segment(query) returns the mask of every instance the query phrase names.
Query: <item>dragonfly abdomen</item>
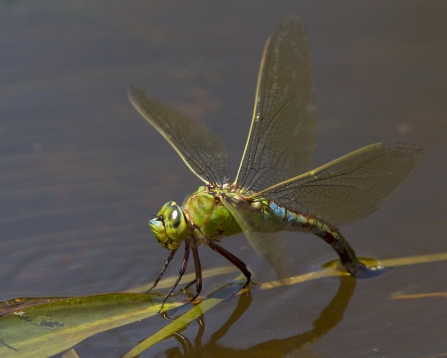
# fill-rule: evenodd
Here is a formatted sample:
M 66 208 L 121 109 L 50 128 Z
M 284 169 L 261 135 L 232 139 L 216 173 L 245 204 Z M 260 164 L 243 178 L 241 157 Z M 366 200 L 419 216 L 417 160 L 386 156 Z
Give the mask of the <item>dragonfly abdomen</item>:
M 279 206 L 273 202 L 269 202 L 269 211 L 273 213 L 277 218 L 282 220 L 283 224 L 282 231 L 288 231 L 307 232 L 312 233 L 320 237 L 333 247 L 340 257 L 341 260 L 348 270 L 350 272 L 355 275 L 359 268 L 359 263 L 354 250 L 336 227 L 326 222 L 322 219 L 311 214 L 295 212 L 286 208 Z
M 292 231 L 311 232 L 315 229 L 319 230 L 320 228 L 324 230 L 323 226 L 318 219 L 310 215 L 292 211 L 292 210 L 280 206 L 273 202 L 270 202 L 268 208 L 269 215 L 274 217 L 275 222 L 282 222 L 280 231 Z

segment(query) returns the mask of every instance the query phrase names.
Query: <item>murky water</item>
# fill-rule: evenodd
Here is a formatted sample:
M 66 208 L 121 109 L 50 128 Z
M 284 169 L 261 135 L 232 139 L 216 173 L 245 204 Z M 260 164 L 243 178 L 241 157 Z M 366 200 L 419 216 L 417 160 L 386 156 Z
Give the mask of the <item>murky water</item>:
M 316 166 L 360 147 L 380 141 L 412 142 L 424 147 L 425 159 L 415 175 L 372 216 L 341 229 L 360 255 L 384 259 L 447 252 L 447 165 L 447 23 L 445 19 L 447 3 L 432 1 L 301 2 L 293 1 L 273 2 L 269 1 L 218 3 L 167 1 L 36 2 L 32 1 L 1 1 L 0 6 L 0 272 L 1 300 L 23 296 L 66 296 L 125 290 L 155 280 L 169 252 L 158 246 L 147 226 L 148 216 L 168 200 L 180 201 L 201 184 L 164 140 L 138 114 L 128 102 L 126 88 L 131 84 L 144 88 L 149 95 L 172 104 L 218 133 L 227 144 L 232 169 L 235 174 L 249 127 L 259 62 L 265 41 L 285 16 L 298 13 L 306 23 L 312 54 L 319 129 Z M 272 356 L 387 357 L 429 357 L 447 353 L 447 308 L 444 295 L 403 299 L 393 299 L 395 293 L 413 294 L 446 293 L 446 261 L 397 267 L 375 279 L 355 283 L 353 279 L 324 279 L 234 299 L 207 312 L 201 345 L 196 342 L 196 354 L 215 356 L 259 356 L 259 352 L 271 352 Z M 161 318 L 153 318 L 94 336 L 75 347 L 80 357 L 119 356 L 167 323 Z M 288 236 L 288 245 L 295 262 L 293 275 L 309 272 L 335 257 L 330 247 L 310 235 Z M 253 268 L 259 281 L 272 280 L 274 273 L 259 260 L 241 235 L 222 244 Z M 183 348 L 175 338 L 161 342 L 142 356 L 173 356 Z M 200 251 L 204 269 L 227 264 L 225 260 L 204 246 Z M 200 329 L 193 323 L 183 334 L 193 343 Z M 210 291 L 217 278 L 205 280 L 205 291 Z M 175 261 L 167 274 L 176 275 L 180 261 Z M 217 277 L 219 283 L 231 280 L 233 276 Z

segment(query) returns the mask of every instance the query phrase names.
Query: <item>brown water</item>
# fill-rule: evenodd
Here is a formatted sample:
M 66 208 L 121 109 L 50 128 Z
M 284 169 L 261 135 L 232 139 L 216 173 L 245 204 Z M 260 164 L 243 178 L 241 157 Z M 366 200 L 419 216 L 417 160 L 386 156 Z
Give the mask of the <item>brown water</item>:
M 166 142 L 140 117 L 127 100 L 126 88 L 130 84 L 144 88 L 149 95 L 175 105 L 219 134 L 227 144 L 233 173 L 235 173 L 249 127 L 258 68 L 264 42 L 286 15 L 299 14 L 306 24 L 312 53 L 319 127 L 316 166 L 358 148 L 378 141 L 402 141 L 422 145 L 426 157 L 416 174 L 371 217 L 341 229 L 360 255 L 384 259 L 447 252 L 447 99 L 447 3 L 442 1 L 386 1 L 338 2 L 258 1 L 212 3 L 193 1 L 105 1 L 66 2 L 0 1 L 0 274 L 1 300 L 23 296 L 66 296 L 125 290 L 155 280 L 168 254 L 153 238 L 147 226 L 148 217 L 169 199 L 181 202 L 184 196 L 201 185 Z M 270 352 L 271 356 L 386 357 L 431 357 L 447 353 L 447 308 L 445 296 L 425 297 L 404 300 L 392 299 L 393 293 L 417 294 L 447 292 L 446 262 L 400 266 L 375 279 L 356 282 L 352 279 L 326 279 L 234 299 L 206 313 L 202 342 L 194 341 L 201 330 L 194 323 L 182 334 L 194 344 L 196 356 L 259 356 L 261 352 Z M 75 347 L 80 357 L 118 357 L 167 323 L 158 317 L 94 336 Z M 294 258 L 294 275 L 314 270 L 335 256 L 330 247 L 311 235 L 288 236 L 288 247 Z M 222 243 L 254 269 L 258 281 L 268 281 L 275 277 L 240 236 Z M 153 347 L 142 356 L 173 356 L 183 348 L 173 337 Z M 200 251 L 204 269 L 228 264 L 205 246 Z M 205 291 L 209 292 L 215 282 L 232 281 L 232 275 L 205 280 Z M 167 274 L 176 275 L 180 262 L 175 261 Z

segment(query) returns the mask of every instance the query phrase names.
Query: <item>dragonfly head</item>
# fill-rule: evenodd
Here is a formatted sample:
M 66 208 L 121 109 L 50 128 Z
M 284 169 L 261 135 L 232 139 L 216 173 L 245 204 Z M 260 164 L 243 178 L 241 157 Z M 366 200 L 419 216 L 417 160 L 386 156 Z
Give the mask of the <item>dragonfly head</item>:
M 186 239 L 188 232 L 188 225 L 184 214 L 180 206 L 177 205 L 173 200 L 163 205 L 155 217 L 149 221 L 150 228 L 160 245 L 171 250 L 177 249 L 185 238 Z

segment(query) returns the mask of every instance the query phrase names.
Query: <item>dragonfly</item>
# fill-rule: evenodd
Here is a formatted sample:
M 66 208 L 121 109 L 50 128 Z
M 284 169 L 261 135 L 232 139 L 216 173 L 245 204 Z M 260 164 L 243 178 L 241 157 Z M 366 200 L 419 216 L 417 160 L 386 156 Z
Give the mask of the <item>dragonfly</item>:
M 354 151 L 317 168 L 312 169 L 315 146 L 315 111 L 313 103 L 313 84 L 309 46 L 303 23 L 298 16 L 290 16 L 281 22 L 273 36 L 268 39 L 264 49 L 258 77 L 254 110 L 248 137 L 235 181 L 230 179 L 226 147 L 220 138 L 197 122 L 183 115 L 167 105 L 147 97 L 143 91 L 133 87 L 129 87 L 129 99 L 138 112 L 169 142 L 190 169 L 204 184 L 186 198 L 182 205 L 169 200 L 149 222 L 150 229 L 161 246 L 170 250 L 166 263 L 151 289 L 156 287 L 180 246 L 184 243 L 183 259 L 176 282 L 164 297 L 161 310 L 166 300 L 174 292 L 187 267 L 191 251 L 195 268 L 195 279 L 186 286 L 195 285 L 195 293 L 190 302 L 195 301 L 202 289 L 202 272 L 198 249 L 200 245 L 207 245 L 237 267 L 245 277 L 245 288 L 251 280 L 251 273 L 244 262 L 219 244 L 222 239 L 243 232 L 256 251 L 272 261 L 281 261 L 281 257 L 275 257 L 275 240 L 268 240 L 283 231 L 313 233 L 333 247 L 347 271 L 354 277 L 368 277 L 372 270 L 361 262 L 337 226 L 362 218 L 370 214 L 412 174 L 419 164 L 423 155 L 422 148 L 412 144 L 390 142 L 376 143 Z

